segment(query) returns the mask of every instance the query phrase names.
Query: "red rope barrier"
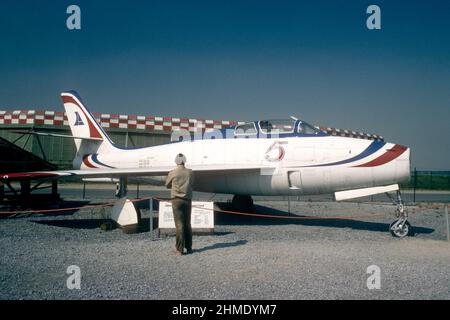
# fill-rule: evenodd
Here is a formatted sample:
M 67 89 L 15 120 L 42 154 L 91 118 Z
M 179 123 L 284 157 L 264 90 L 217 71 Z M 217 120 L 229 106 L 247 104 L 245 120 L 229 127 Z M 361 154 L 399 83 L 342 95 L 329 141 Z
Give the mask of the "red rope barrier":
M 192 206 L 198 208 L 205 210 L 211 210 L 215 212 L 220 212 L 224 213 L 237 215 L 257 217 L 268 218 L 294 219 L 307 219 L 312 220 L 316 219 L 325 220 L 345 220 L 358 218 L 359 219 L 368 218 L 381 217 L 385 217 L 391 214 L 375 214 L 360 216 L 337 216 L 333 217 L 307 216 L 284 216 L 267 214 L 247 213 L 235 211 L 218 209 L 211 209 L 202 207 Z M 153 198 L 156 200 L 169 202 L 170 200 L 163 199 L 157 198 Z
M 26 214 L 40 213 L 59 212 L 70 211 L 77 210 L 95 208 L 107 207 L 114 206 L 115 203 L 107 203 L 105 204 L 91 205 L 75 207 L 66 208 L 48 209 L 34 210 L 16 211 L 10 212 L 12 211 L 6 211 L 0 212 L 0 215 L 7 214 L 13 215 Z M 130 199 L 130 201 L 134 202 L 146 200 L 150 199 L 152 197 L 147 197 L 149 198 L 142 198 Z
M 325 217 L 317 216 L 288 216 L 268 214 L 248 213 L 228 210 L 216 209 L 212 209 L 193 206 L 205 210 L 211 210 L 215 212 L 219 212 L 227 214 L 265 218 L 293 219 L 326 220 L 341 220 L 356 219 L 373 218 L 384 217 L 390 215 L 392 215 L 388 213 L 382 214 L 373 213 L 369 215 L 351 216 L 335 216 L 331 217 L 329 216 Z M 67 208 L 50 209 L 34 210 L 30 210 L 10 212 L 8 211 L 0 212 L 0 215 L 15 215 L 28 214 L 41 213 L 60 212 L 78 210 L 96 208 L 109 207 L 114 205 L 114 203 L 107 203 L 105 204 L 91 205 Z M 149 197 L 143 198 L 130 199 L 130 201 L 135 202 L 147 200 L 151 199 L 153 197 Z M 170 199 L 158 198 L 154 197 L 153 199 L 160 201 L 170 202 Z

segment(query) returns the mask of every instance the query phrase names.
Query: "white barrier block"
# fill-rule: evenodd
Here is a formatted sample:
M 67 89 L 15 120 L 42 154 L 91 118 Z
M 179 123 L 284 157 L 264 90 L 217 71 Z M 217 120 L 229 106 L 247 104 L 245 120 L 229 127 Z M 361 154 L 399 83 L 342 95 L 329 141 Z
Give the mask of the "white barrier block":
M 138 213 L 132 201 L 131 201 L 125 197 L 118 200 L 115 204 L 112 209 L 111 219 L 113 220 L 122 227 L 131 225 L 135 225 L 139 223 L 138 217 Z

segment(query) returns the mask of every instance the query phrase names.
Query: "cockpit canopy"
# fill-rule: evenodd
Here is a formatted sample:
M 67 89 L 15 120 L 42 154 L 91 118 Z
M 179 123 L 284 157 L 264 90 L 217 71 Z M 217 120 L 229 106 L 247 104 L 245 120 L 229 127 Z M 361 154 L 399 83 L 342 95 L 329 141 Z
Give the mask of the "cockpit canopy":
M 256 135 L 260 133 L 264 135 L 275 134 L 288 134 L 311 135 L 317 135 L 322 133 L 319 129 L 301 120 L 289 119 L 278 119 L 274 120 L 263 120 L 255 122 L 250 122 L 236 126 L 235 129 L 235 135 L 245 135 L 247 136 Z
M 290 119 L 284 119 L 280 120 L 263 120 L 259 121 L 259 124 L 261 132 L 265 134 L 276 133 L 280 134 L 285 133 L 293 133 L 295 129 L 295 126 L 296 120 Z

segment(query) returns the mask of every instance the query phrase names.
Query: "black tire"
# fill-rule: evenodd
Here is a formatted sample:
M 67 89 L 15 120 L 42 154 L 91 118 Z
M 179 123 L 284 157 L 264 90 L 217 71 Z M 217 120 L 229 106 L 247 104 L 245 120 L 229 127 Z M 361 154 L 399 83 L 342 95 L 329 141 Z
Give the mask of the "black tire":
M 244 212 L 252 212 L 253 210 L 253 200 L 251 196 L 239 195 L 234 195 L 232 200 L 232 204 L 233 208 L 235 211 Z
M 389 228 L 390 232 L 393 237 L 399 238 L 403 238 L 410 235 L 412 233 L 412 229 L 411 225 L 407 220 L 404 224 L 402 230 L 392 230 L 392 226 L 399 220 L 395 220 L 397 221 L 392 222 Z

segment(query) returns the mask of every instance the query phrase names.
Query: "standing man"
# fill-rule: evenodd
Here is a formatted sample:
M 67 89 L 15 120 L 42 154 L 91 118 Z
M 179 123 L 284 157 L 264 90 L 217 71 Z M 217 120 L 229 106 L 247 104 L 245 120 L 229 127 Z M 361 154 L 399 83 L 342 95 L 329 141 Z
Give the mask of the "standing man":
M 176 255 L 182 255 L 185 247 L 188 254 L 192 253 L 192 240 L 191 217 L 191 211 L 193 176 L 192 170 L 185 168 L 186 157 L 181 153 L 176 156 L 175 161 L 177 167 L 169 173 L 166 182 L 166 187 L 171 189 L 172 208 L 176 227 Z

